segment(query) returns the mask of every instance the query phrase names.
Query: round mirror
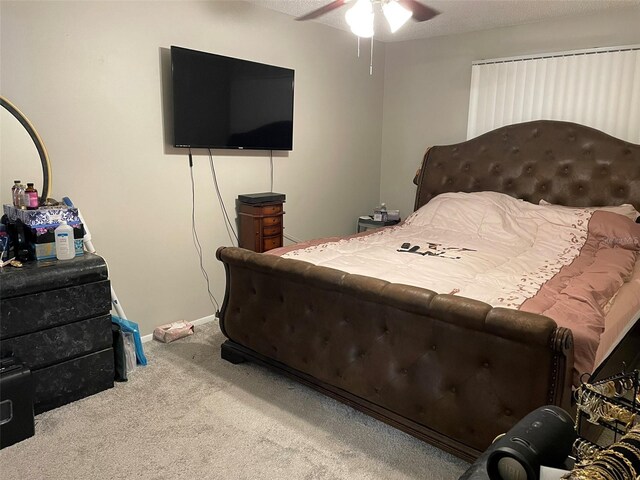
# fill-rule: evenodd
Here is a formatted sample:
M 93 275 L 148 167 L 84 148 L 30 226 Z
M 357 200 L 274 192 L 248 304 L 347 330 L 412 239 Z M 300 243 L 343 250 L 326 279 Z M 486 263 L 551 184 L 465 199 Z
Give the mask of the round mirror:
M 24 185 L 33 182 L 40 196 L 40 204 L 44 203 L 51 191 L 51 167 L 45 146 L 35 129 L 26 117 L 8 100 L 0 96 L 0 126 L 0 178 L 2 182 L 1 195 L 2 204 L 12 204 L 11 189 L 14 180 L 21 180 Z

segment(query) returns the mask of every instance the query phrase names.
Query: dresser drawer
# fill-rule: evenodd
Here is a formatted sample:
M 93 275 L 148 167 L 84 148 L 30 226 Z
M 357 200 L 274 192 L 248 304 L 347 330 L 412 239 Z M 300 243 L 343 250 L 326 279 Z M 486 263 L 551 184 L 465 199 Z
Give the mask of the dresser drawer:
M 0 297 L 3 302 L 8 299 L 37 293 L 93 283 L 108 280 L 108 271 L 105 261 L 97 255 L 86 252 L 70 260 L 60 261 L 54 259 L 41 261 L 29 262 L 25 263 L 22 268 L 14 269 L 0 269 L 0 283 L 2 287 L 0 291 Z
M 278 235 L 280 234 L 282 230 L 281 225 L 277 224 L 279 225 L 267 226 L 263 227 L 263 234 L 265 237 Z
M 76 286 L 46 291 L 34 294 L 3 299 L 0 305 L 0 340 L 77 321 L 81 319 L 98 316 L 109 312 L 111 308 L 110 282 L 107 280 Z
M 21 360 L 32 370 L 42 368 L 68 359 L 111 347 L 113 342 L 111 328 L 111 316 L 108 314 L 103 316 L 84 320 L 0 341 L 0 351 L 5 355 L 11 353 Z
M 113 387 L 114 379 L 114 356 L 112 347 L 103 350 L 73 359 L 32 372 L 34 387 L 34 412 L 38 414 L 46 411 Z
M 275 236 L 277 237 L 264 238 L 263 243 L 263 251 L 272 250 L 270 249 L 278 248 L 282 246 L 282 240 L 281 236 Z

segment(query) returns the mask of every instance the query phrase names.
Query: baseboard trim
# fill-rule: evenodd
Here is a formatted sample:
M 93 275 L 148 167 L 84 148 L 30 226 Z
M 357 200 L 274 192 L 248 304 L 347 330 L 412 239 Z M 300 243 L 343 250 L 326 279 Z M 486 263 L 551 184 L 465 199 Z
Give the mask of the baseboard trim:
M 216 320 L 216 315 L 210 315 L 190 322 L 191 323 L 195 326 L 197 326 L 212 322 Z M 153 338 L 153 334 L 147 334 L 149 335 L 142 336 L 141 339 L 142 343 L 150 342 Z

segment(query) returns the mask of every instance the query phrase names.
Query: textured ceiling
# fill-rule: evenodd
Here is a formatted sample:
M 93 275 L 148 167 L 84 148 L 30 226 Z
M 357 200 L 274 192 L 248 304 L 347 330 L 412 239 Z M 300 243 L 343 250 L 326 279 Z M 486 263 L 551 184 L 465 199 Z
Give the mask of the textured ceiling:
M 425 38 L 536 22 L 555 17 L 570 16 L 600 11 L 613 8 L 640 6 L 640 0 L 420 0 L 429 6 L 439 11 L 440 15 L 429 21 L 418 23 L 410 20 L 396 34 L 391 34 L 382 14 L 379 3 L 373 6 L 376 14 L 375 31 L 375 39 L 388 42 Z M 246 0 L 250 3 L 281 12 L 296 17 L 300 16 L 331 2 L 331 0 Z M 343 16 L 350 6 L 346 5 L 317 19 L 311 20 L 344 30 L 350 31 Z

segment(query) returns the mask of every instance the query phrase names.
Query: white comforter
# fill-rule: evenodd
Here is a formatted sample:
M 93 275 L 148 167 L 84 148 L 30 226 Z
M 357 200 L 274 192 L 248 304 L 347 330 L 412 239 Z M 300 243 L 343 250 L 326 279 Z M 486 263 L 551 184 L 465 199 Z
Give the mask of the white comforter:
M 377 231 L 370 234 L 317 245 L 287 253 L 284 257 L 294 258 L 352 273 L 375 277 L 392 282 L 428 288 L 439 293 L 451 293 L 483 301 L 491 305 L 517 308 L 522 302 L 536 293 L 542 284 L 575 258 L 587 236 L 587 222 L 593 210 L 536 205 L 494 192 L 450 193 L 440 195 L 407 218 L 402 225 Z M 406 242 L 420 246 L 419 252 L 430 252 L 425 255 L 397 251 Z

